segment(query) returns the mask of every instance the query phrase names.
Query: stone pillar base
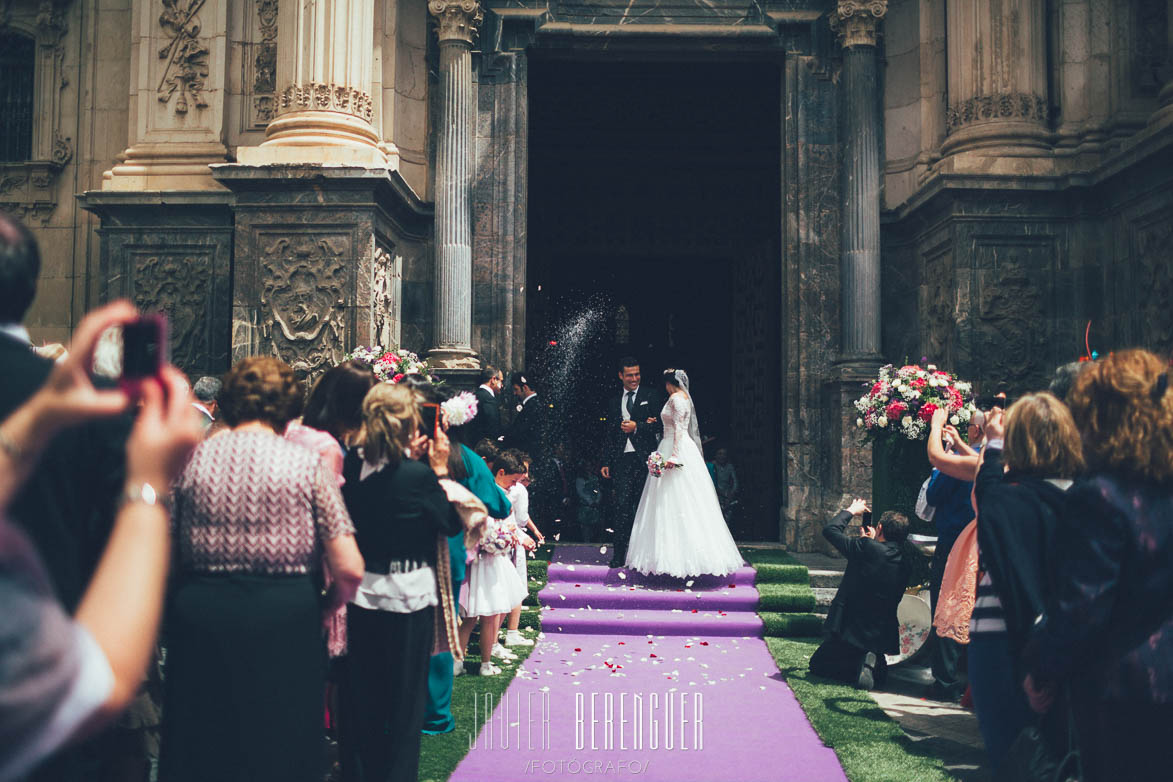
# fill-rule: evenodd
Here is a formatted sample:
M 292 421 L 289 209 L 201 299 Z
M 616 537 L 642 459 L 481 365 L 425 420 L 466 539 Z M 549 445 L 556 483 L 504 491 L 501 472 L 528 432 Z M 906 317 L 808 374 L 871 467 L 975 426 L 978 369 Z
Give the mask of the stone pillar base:
M 224 191 L 224 187 L 213 178 L 210 166 L 227 162 L 227 150 L 221 143 L 201 143 L 168 142 L 140 144 L 129 148 L 119 156 L 120 162 L 103 174 L 102 191 L 134 192 L 170 190 L 179 191 Z
M 449 371 L 472 370 L 476 371 L 480 369 L 481 365 L 478 355 L 474 351 L 457 348 L 434 348 L 428 351 L 427 360 L 438 372 Z
M 988 156 L 1011 156 L 1038 155 L 1051 149 L 1051 134 L 1045 127 L 1034 121 L 994 120 L 987 123 L 979 123 L 962 127 L 952 132 L 941 146 L 941 155 L 946 156 L 962 152 L 978 151 Z

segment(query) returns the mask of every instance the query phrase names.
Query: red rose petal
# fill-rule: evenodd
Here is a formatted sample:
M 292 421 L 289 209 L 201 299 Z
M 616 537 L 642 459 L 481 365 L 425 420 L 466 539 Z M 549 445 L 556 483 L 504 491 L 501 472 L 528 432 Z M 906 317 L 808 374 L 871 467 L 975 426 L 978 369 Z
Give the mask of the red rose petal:
M 691 613 L 698 613 L 698 611 L 697 609 L 693 609 L 692 608 Z
M 686 643 L 685 648 L 691 648 L 691 644 L 687 644 Z
M 620 641 L 619 643 L 618 641 L 618 645 L 625 645 L 625 642 Z
M 700 642 L 700 645 L 705 646 L 709 645 L 709 642 L 703 641 Z
M 575 648 L 574 651 L 576 652 L 580 652 L 582 651 L 581 648 Z
M 730 588 L 735 588 L 736 586 L 736 584 L 735 583 L 731 583 L 727 586 Z
M 651 658 L 655 658 L 658 656 L 654 653 L 650 653 L 649 657 Z

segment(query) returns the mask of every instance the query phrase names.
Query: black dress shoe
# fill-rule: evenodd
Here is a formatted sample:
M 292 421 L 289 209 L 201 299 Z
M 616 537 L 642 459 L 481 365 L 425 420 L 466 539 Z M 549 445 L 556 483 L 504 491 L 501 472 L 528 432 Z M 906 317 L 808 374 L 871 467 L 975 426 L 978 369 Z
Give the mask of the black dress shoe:
M 870 691 L 875 687 L 874 672 L 877 658 L 874 652 L 867 652 L 864 656 L 857 676 L 856 687 L 861 690 Z

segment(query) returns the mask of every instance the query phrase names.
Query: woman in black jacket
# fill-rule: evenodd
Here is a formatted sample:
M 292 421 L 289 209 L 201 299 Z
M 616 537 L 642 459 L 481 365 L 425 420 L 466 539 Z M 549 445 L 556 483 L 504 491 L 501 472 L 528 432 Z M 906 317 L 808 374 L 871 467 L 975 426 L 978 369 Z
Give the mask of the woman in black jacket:
M 463 528 L 437 478 L 447 476 L 449 445 L 442 431 L 430 429 L 421 433 L 421 418 L 412 392 L 406 387 L 384 383 L 374 386 L 362 402 L 365 427 L 360 449 L 353 449 L 345 458 L 343 493 L 366 564 L 363 581 L 348 608 L 349 672 L 343 703 L 347 750 L 342 758 L 344 780 L 413 782 L 417 780 L 421 731 L 425 712 L 429 663 L 433 650 L 436 607 L 439 601 L 436 575 L 438 542 Z M 408 452 L 426 453 L 427 463 L 408 458 Z
M 1080 438 L 1069 411 L 1055 396 L 1045 392 L 1024 396 L 1006 411 L 1004 440 L 1002 411 L 997 408 L 987 417 L 985 445 L 973 491 L 978 513 L 977 527 L 982 575 L 970 624 L 969 677 L 979 724 L 995 776 L 1014 739 L 1034 718 L 1020 686 L 1023 676 L 1019 660 L 1034 618 L 1044 610 L 1056 541 L 1061 533 L 1066 491 L 1083 468 Z

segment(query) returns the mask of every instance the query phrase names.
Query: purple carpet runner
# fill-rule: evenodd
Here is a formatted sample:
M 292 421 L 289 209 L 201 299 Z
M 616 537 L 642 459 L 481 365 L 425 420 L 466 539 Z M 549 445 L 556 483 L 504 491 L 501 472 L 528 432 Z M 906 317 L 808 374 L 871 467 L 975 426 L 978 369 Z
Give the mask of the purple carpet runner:
M 830 782 L 846 779 L 833 751 L 822 744 L 778 670 L 762 638 L 753 569 L 747 566 L 724 578 L 705 577 L 689 580 L 641 577 L 634 572 L 608 569 L 609 551 L 597 546 L 557 546 L 541 598 L 543 636 L 499 702 L 487 704 L 495 711 L 450 779 L 460 782 L 515 782 L 528 779 L 627 779 L 660 782 L 755 782 L 759 781 Z

